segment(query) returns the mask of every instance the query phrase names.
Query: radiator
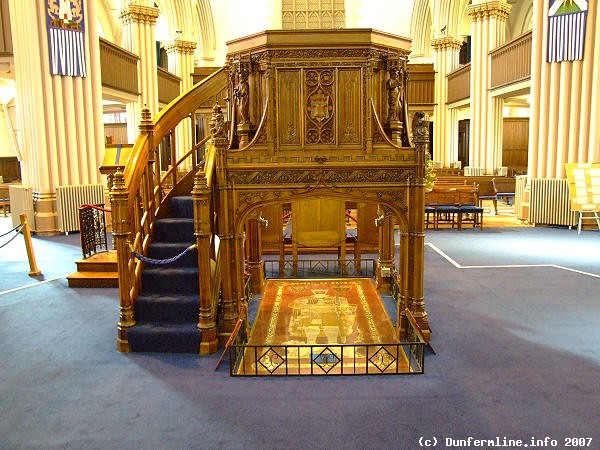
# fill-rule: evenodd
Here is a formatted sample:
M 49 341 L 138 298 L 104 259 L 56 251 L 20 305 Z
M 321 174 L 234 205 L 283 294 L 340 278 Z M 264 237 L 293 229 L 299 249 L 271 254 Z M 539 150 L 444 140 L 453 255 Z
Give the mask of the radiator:
M 572 226 L 576 224 L 576 214 L 570 210 L 568 179 L 531 179 L 529 214 L 529 223 L 538 224 Z
M 464 175 L 467 176 L 483 176 L 484 174 L 484 169 L 480 167 L 476 167 L 466 166 L 464 168 Z
M 83 204 L 104 204 L 104 189 L 100 183 L 95 185 L 59 186 L 56 190 L 57 209 L 58 217 L 58 227 L 59 231 L 67 233 L 73 231 L 79 231 L 78 209 Z
M 13 227 L 20 225 L 20 215 L 25 213 L 29 225 L 32 231 L 35 231 L 35 221 L 33 199 L 31 187 L 26 186 L 9 184 L 9 188 L 10 206 L 12 222 Z

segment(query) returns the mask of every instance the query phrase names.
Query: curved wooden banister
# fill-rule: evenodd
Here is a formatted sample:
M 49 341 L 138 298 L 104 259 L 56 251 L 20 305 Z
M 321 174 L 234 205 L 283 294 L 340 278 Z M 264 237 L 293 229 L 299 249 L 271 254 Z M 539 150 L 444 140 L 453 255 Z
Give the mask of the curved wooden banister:
M 191 120 L 193 129 L 196 111 L 200 108 L 213 105 L 220 94 L 227 89 L 228 78 L 224 69 L 220 69 L 176 98 L 151 120 L 146 117 L 140 124 L 141 133 L 136 141 L 122 174 L 115 174 L 115 185 L 111 191 L 111 202 L 115 220 L 113 236 L 118 255 L 120 314 L 118 349 L 128 352 L 127 328 L 135 324 L 134 305 L 141 288 L 141 276 L 144 262 L 133 257 L 132 251 L 145 256 L 152 240 L 155 220 L 166 215 L 168 200 L 174 195 L 190 191 L 194 174 L 205 178 L 207 187 L 211 187 L 217 155 L 209 136 L 193 144 L 180 155 L 175 156 L 175 128 L 185 120 Z M 158 146 L 169 136 L 171 140 L 171 152 L 165 162 Z M 161 174 L 161 168 L 167 169 Z
M 267 114 L 269 107 L 269 101 L 268 97 L 267 97 L 259 125 L 253 138 L 246 146 L 239 150 L 241 151 L 254 145 L 255 143 L 258 139 L 262 131 L 265 126 Z
M 372 107 L 372 112 L 376 122 L 378 130 L 384 138 L 387 143 L 389 145 L 398 149 L 402 149 L 404 147 L 399 146 L 391 140 L 389 138 L 385 132 L 382 125 L 377 113 L 375 107 L 374 103 L 372 99 L 370 99 L 371 109 Z
M 227 76 L 224 69 L 220 69 L 195 85 L 190 91 L 183 93 L 172 101 L 153 118 L 152 140 L 157 143 L 161 142 L 163 138 L 183 120 L 196 110 L 205 100 L 215 98 L 223 89 L 227 82 Z M 135 143 L 130 157 L 124 169 L 125 183 L 127 187 L 139 185 L 143 173 L 146 167 L 150 152 L 147 134 L 141 133 Z M 133 206 L 135 199 L 130 189 L 129 207 Z

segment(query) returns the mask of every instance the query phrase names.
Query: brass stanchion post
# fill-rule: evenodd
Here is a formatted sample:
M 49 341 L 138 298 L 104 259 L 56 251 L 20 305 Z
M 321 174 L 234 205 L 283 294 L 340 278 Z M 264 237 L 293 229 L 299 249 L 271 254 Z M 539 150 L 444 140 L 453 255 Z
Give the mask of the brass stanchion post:
M 30 269 L 29 276 L 37 276 L 41 275 L 41 272 L 37 266 L 33 249 L 31 238 L 31 234 L 26 214 L 20 214 L 20 222 L 22 226 L 22 233 L 24 238 Z

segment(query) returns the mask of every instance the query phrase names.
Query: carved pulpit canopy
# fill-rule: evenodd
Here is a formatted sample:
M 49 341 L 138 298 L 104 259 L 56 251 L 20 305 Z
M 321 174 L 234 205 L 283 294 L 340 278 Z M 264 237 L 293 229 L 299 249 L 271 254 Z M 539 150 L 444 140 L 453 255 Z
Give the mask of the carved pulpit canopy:
M 239 148 L 267 143 L 267 135 L 274 137 L 273 146 L 279 150 L 334 149 L 365 150 L 368 145 L 388 144 L 409 147 L 406 119 L 406 67 L 411 45 L 410 39 L 371 29 L 343 29 L 339 30 L 270 30 L 228 42 L 227 68 L 230 76 L 230 99 L 236 99 L 231 107 Z M 272 121 L 261 130 L 261 122 L 268 104 Z

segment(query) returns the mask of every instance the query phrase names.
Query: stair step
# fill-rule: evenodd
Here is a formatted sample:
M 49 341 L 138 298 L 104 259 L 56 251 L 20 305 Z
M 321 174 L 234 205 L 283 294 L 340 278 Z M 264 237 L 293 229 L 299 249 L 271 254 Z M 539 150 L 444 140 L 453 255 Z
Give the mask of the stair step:
M 135 352 L 187 353 L 199 354 L 201 333 L 196 323 L 186 324 L 171 324 L 167 325 L 157 323 L 149 322 L 147 323 L 138 323 L 134 326 L 127 329 L 127 335 L 130 351 Z
M 165 295 L 179 294 L 190 295 L 199 293 L 198 267 L 185 267 L 153 266 L 151 268 L 147 268 L 142 271 L 142 292 L 147 295 L 154 294 L 167 294 Z
M 154 242 L 187 242 L 191 243 L 195 242 L 193 218 L 177 218 L 170 217 L 161 219 L 155 221 L 154 228 Z
M 175 196 L 170 201 L 170 217 L 182 217 L 193 218 L 193 201 L 191 196 Z
M 114 288 L 118 287 L 118 273 L 114 272 L 106 272 L 102 271 L 94 272 L 89 271 L 81 272 L 78 271 L 68 276 L 67 277 L 69 287 L 92 288 Z
M 97 253 L 86 258 L 76 261 L 77 269 L 80 272 L 117 272 L 118 270 L 117 256 L 116 251 L 112 250 L 107 252 Z
M 178 296 L 160 295 L 140 295 L 135 302 L 135 316 L 137 321 L 142 322 L 158 322 L 171 324 L 178 323 L 197 323 L 199 316 L 199 299 L 198 295 L 182 295 Z

